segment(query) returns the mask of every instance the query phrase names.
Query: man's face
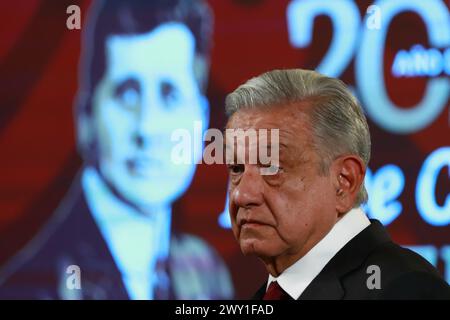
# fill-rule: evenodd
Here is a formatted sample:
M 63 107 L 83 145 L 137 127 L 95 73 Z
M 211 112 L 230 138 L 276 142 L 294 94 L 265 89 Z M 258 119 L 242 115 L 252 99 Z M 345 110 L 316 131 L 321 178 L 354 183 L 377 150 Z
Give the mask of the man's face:
M 193 66 L 195 51 L 195 39 L 187 27 L 177 23 L 165 23 L 146 34 L 130 35 L 117 35 L 109 37 L 106 42 L 106 66 L 105 75 L 97 87 L 94 97 L 94 122 L 99 148 L 99 164 L 102 175 L 127 199 L 139 206 L 153 205 L 160 203 L 170 203 L 182 194 L 190 184 L 195 170 L 194 160 L 187 164 L 175 164 L 170 157 L 174 144 L 171 140 L 172 132 L 176 129 L 187 129 L 193 138 L 194 121 L 202 121 L 203 125 L 207 126 L 208 108 L 207 101 L 201 93 L 195 78 Z M 190 142 L 194 147 L 201 148 L 203 144 Z
M 307 114 L 301 111 L 301 107 L 292 105 L 263 110 L 240 110 L 233 115 L 226 126 L 231 129 L 279 129 L 279 167 L 276 175 L 261 175 L 258 164 L 248 164 L 246 160 L 244 165 L 235 164 L 229 165 L 230 183 L 230 212 L 233 232 L 244 254 L 255 254 L 264 260 L 277 260 L 281 265 L 288 266 L 304 255 L 308 251 L 328 232 L 337 220 L 335 205 L 335 192 L 329 176 L 319 174 L 319 158 L 311 143 L 311 131 Z

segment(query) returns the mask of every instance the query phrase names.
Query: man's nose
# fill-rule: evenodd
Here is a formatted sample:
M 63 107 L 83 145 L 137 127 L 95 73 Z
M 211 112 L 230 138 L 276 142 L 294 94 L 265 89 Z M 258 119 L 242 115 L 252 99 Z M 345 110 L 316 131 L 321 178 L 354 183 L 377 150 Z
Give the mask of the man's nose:
M 149 140 L 149 138 L 148 137 L 144 137 L 141 133 L 142 132 L 138 132 L 134 135 L 133 140 L 135 144 L 138 148 L 145 148 L 147 144 L 148 146 Z
M 158 107 L 157 102 L 151 95 L 148 95 L 143 97 L 141 105 L 139 111 L 137 115 L 136 124 L 136 130 L 133 139 L 134 144 L 139 148 L 148 148 L 152 144 L 156 143 L 156 140 L 158 140 L 158 135 L 160 135 L 162 123 L 165 122 L 160 120 L 165 116 L 161 112 Z
M 233 204 L 238 207 L 248 208 L 255 207 L 261 205 L 264 201 L 264 189 L 263 180 L 261 176 L 257 167 L 255 166 L 246 165 L 241 177 L 237 185 L 232 189 L 232 193 L 231 195 Z

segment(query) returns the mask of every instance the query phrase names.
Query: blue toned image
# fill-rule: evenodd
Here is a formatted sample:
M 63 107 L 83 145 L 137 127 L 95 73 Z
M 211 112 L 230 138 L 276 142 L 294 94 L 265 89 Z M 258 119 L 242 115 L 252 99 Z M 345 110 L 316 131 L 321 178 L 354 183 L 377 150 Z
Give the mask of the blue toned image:
M 0 276 L 1 298 L 67 299 L 229 299 L 233 297 L 233 288 L 229 272 L 223 260 L 210 245 L 196 236 L 174 231 L 171 224 L 173 203 L 190 187 L 196 168 L 196 161 L 179 165 L 172 161 L 172 132 L 177 129 L 193 130 L 193 122 L 201 122 L 205 131 L 209 125 L 209 103 L 204 93 L 209 65 L 210 33 L 212 26 L 212 16 L 209 7 L 203 1 L 104 1 L 94 3 L 90 10 L 83 38 L 78 91 L 75 104 L 75 112 L 78 148 L 83 160 L 83 165 L 69 192 L 51 219 L 36 237 L 7 264 Z M 72 270 L 79 270 L 81 277 L 78 290 L 73 289 Z M 194 144 L 193 154 L 201 155 L 203 147 L 202 140 Z

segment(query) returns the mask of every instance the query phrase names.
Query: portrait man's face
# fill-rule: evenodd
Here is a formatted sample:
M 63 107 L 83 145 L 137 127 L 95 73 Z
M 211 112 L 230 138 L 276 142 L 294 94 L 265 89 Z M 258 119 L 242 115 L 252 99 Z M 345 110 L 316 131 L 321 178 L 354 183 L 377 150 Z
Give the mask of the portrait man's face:
M 165 23 L 145 34 L 129 35 L 113 35 L 106 40 L 106 66 L 105 75 L 96 88 L 93 101 L 94 121 L 99 150 L 99 165 L 102 175 L 115 187 L 118 192 L 137 205 L 142 206 L 171 202 L 181 195 L 191 182 L 195 169 L 195 163 L 185 164 L 175 164 L 171 159 L 171 152 L 174 144 L 171 140 L 172 132 L 176 129 L 187 129 L 193 138 L 194 121 L 202 121 L 206 127 L 208 119 L 208 104 L 201 92 L 194 75 L 195 38 L 185 25 L 177 23 Z M 202 143 L 191 144 L 201 149 Z
M 301 106 L 294 105 L 262 110 L 240 110 L 231 117 L 227 125 L 229 129 L 279 129 L 279 171 L 273 175 L 261 175 L 258 164 L 248 164 L 247 158 L 244 165 L 234 164 L 228 165 L 230 177 L 230 201 L 229 206 L 233 232 L 244 254 L 255 254 L 264 260 L 276 257 L 288 265 L 304 255 L 336 222 L 335 191 L 330 177 L 319 173 L 320 158 L 312 145 L 311 131 L 307 114 L 301 111 Z

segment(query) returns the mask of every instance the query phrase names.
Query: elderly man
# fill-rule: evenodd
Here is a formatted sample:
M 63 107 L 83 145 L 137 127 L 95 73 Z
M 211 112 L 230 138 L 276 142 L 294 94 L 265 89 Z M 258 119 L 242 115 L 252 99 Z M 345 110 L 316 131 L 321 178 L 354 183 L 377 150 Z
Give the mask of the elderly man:
M 363 182 L 370 155 L 371 144 L 368 125 L 359 103 L 340 80 L 327 77 L 312 71 L 296 69 L 271 71 L 249 80 L 226 97 L 226 110 L 229 117 L 227 129 L 259 130 L 264 129 L 279 129 L 279 162 L 272 174 L 263 174 L 261 162 L 250 163 L 249 148 L 244 148 L 244 154 L 237 154 L 236 147 L 231 163 L 227 162 L 230 176 L 229 205 L 233 232 L 244 255 L 254 254 L 261 259 L 269 273 L 268 281 L 255 294 L 255 299 L 393 299 L 450 298 L 449 287 L 432 266 L 418 255 L 393 243 L 379 221 L 368 219 L 360 207 L 368 197 Z M 236 143 L 227 137 L 226 143 Z

